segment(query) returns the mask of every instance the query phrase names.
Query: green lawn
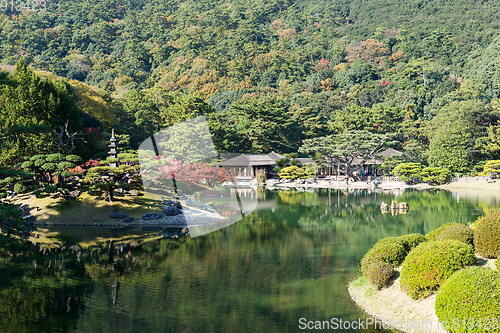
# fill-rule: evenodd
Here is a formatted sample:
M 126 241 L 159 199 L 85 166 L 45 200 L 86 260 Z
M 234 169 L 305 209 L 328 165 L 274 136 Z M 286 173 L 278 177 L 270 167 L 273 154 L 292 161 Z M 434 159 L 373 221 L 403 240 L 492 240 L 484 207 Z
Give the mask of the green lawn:
M 137 219 L 150 212 L 162 212 L 162 202 L 159 197 L 155 198 L 149 198 L 145 196 L 117 196 L 113 204 L 83 192 L 76 201 L 65 201 L 64 199 L 51 197 L 37 198 L 30 193 L 16 196 L 11 202 L 17 205 L 28 204 L 30 209 L 30 214 L 36 216 L 36 223 L 107 223 L 120 223 L 121 220 L 110 218 L 107 215 L 115 210 L 120 213 L 124 213 Z M 112 238 L 115 242 L 132 243 L 137 244 L 160 237 L 159 233 L 145 231 L 140 228 L 135 228 L 128 230 L 121 226 L 114 227 L 110 226 L 104 227 L 58 227 L 38 226 L 30 240 L 36 244 L 45 244 L 56 247 L 66 242 L 77 243 L 81 246 L 85 247 L 107 242 Z M 34 207 L 39 207 L 39 211 Z
M 30 209 L 30 214 L 36 217 L 36 223 L 107 223 L 120 222 L 120 220 L 110 218 L 106 216 L 114 211 L 127 214 L 137 219 L 150 212 L 161 212 L 162 208 L 162 203 L 160 199 L 154 199 L 143 196 L 124 196 L 118 197 L 111 203 L 90 195 L 84 192 L 77 200 L 71 201 L 67 201 L 61 198 L 54 198 L 50 197 L 42 198 L 37 198 L 31 194 L 27 194 L 16 196 L 12 202 L 17 205 L 24 204 L 28 204 Z M 34 207 L 39 207 L 39 211 Z

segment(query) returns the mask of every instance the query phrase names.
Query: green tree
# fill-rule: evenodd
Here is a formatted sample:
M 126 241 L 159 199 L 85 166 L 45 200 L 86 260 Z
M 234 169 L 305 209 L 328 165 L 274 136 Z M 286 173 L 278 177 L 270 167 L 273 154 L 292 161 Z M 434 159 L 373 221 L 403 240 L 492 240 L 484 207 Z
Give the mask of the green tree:
M 420 174 L 421 177 L 424 182 L 428 182 L 430 184 L 439 185 L 437 184 L 442 184 L 448 181 L 451 176 L 451 172 L 448 169 L 436 167 L 426 167 L 424 168 L 423 168 Z
M 318 138 L 305 140 L 299 151 L 306 154 L 314 155 L 318 152 L 324 158 L 329 166 L 336 169 L 338 165 L 345 174 L 351 177 L 354 171 L 361 168 L 367 161 L 374 158 L 390 143 L 391 135 L 372 133 L 365 131 L 349 131 L 344 133 Z
M 480 149 L 484 154 L 490 158 L 500 158 L 500 125 L 491 125 L 487 128 L 487 132 L 486 136 L 477 139 L 476 144 L 476 148 Z
M 498 174 L 500 171 L 500 160 L 490 160 L 485 163 L 483 171 L 481 174 L 483 176 L 488 176 L 493 178 L 497 178 Z
M 288 179 L 292 180 L 299 179 L 305 179 L 310 177 L 314 174 L 309 171 L 297 166 L 291 166 L 283 168 L 279 173 L 279 177 L 283 179 Z
M 432 121 L 433 130 L 431 131 L 430 138 L 428 156 L 428 161 L 430 165 L 449 169 L 453 173 L 467 173 L 476 162 L 481 159 L 481 151 L 475 148 L 477 138 L 484 137 L 486 130 L 490 124 L 496 123 L 498 117 L 497 113 L 485 107 L 481 102 L 470 100 L 468 101 L 452 102 L 450 105 L 443 107 Z
M 133 89 L 125 94 L 123 106 L 124 111 L 134 116 L 136 125 L 143 130 L 144 139 L 160 129 L 160 112 L 158 106 L 149 94 L 138 89 Z
M 128 189 L 135 188 L 139 188 L 139 169 L 136 164 L 138 160 L 136 154 L 118 154 L 117 160 L 109 159 L 102 163 L 103 165 L 93 167 L 87 170 L 84 182 L 88 184 L 90 192 L 94 191 L 105 194 L 109 202 L 113 202 L 115 190 L 119 188 Z M 124 163 L 115 168 L 108 165 L 112 162 Z
M 184 97 L 176 99 L 171 105 L 161 110 L 162 124 L 163 127 L 168 127 L 183 121 L 189 120 L 198 116 L 205 116 L 215 148 L 219 152 L 237 151 L 237 146 L 234 129 L 228 122 L 228 116 L 217 112 L 198 95 L 188 95 Z
M 19 165 L 27 172 L 31 172 L 41 184 L 48 183 L 53 185 L 56 183 L 55 176 L 60 176 L 59 181 L 64 182 L 63 178 L 75 175 L 68 170 L 75 167 L 75 166 L 83 161 L 78 155 L 66 155 L 59 153 L 51 154 L 46 155 L 40 154 L 31 157 Z
M 396 176 L 406 183 L 410 184 L 415 183 L 416 183 L 421 176 L 422 167 L 420 163 L 402 163 L 400 164 L 394 168 L 393 173 Z
M 351 104 L 347 108 L 337 111 L 334 126 L 338 128 L 340 132 L 345 132 L 351 130 L 363 130 L 376 133 L 390 133 L 396 131 L 399 123 L 402 121 L 402 111 L 399 107 L 393 106 L 386 106 L 382 104 L 374 104 L 371 108 L 365 107 L 361 107 L 355 104 Z
M 293 151 L 297 146 L 297 141 L 299 132 L 297 124 L 292 121 L 292 115 L 286 102 L 282 99 L 274 95 L 247 95 L 232 105 L 230 114 L 231 120 L 236 128 L 238 145 L 242 151 L 253 153 L 268 153 L 274 150 L 281 153 Z
M 64 83 L 60 82 L 55 83 L 50 80 L 43 80 L 31 70 L 21 58 L 15 68 L 9 83 L 0 85 L 0 103 L 2 107 L 0 111 L 0 133 L 4 133 L 4 143 L 0 149 L 0 162 L 11 161 L 22 156 L 30 156 L 37 152 L 42 153 L 54 152 L 56 150 L 55 137 L 50 131 L 68 123 L 68 128 L 71 133 L 81 129 L 83 119 L 81 111 L 77 108 Z
M 10 236 L 15 235 L 23 237 L 29 234 L 30 227 L 23 220 L 21 212 L 15 205 L 4 202 L 0 202 L 0 249 L 4 249 L 7 247 L 11 247 L 12 245 L 19 244 L 18 239 L 17 240 Z

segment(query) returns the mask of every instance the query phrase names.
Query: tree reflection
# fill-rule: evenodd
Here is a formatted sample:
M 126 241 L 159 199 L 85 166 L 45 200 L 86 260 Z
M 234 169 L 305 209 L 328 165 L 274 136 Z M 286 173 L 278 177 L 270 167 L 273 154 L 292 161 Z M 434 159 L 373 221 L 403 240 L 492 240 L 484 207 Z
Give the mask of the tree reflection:
M 379 238 L 416 232 L 425 233 L 448 221 L 466 223 L 484 212 L 470 201 L 457 201 L 448 191 L 398 192 L 397 200 L 408 202 L 410 209 L 407 215 L 383 215 L 379 209 L 381 201 L 391 202 L 396 194 L 359 191 L 320 190 L 312 192 L 267 192 L 258 209 L 241 221 L 224 229 L 195 238 L 186 237 L 178 241 L 161 240 L 154 235 L 140 238 L 127 237 L 127 242 L 107 240 L 84 249 L 68 245 L 44 252 L 37 248 L 6 254 L 1 262 L 0 311 L 5 320 L 0 323 L 0 331 L 101 332 L 133 331 L 150 332 L 246 331 L 287 332 L 299 331 L 298 319 L 325 320 L 336 317 L 345 320 L 356 320 L 363 314 L 350 299 L 347 292 L 347 283 L 359 274 L 358 261 Z

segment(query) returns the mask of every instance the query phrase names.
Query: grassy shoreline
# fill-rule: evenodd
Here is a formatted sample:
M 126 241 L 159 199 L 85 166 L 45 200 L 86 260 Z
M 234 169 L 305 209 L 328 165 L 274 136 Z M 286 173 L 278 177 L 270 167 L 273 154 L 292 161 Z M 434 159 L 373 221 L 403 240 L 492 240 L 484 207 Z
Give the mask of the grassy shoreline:
M 50 197 L 38 198 L 29 193 L 16 196 L 11 202 L 17 205 L 25 204 L 29 205 L 29 214 L 35 216 L 37 222 L 66 223 L 85 223 L 89 224 L 96 223 L 118 223 L 119 221 L 106 216 L 115 210 L 133 217 L 137 219 L 146 213 L 162 211 L 162 202 L 160 198 L 149 198 L 145 196 L 120 196 L 112 203 L 84 192 L 76 201 L 66 201 L 60 198 L 56 199 Z M 383 183 L 377 188 L 383 190 L 401 189 L 412 188 L 421 190 L 441 188 L 451 191 L 465 198 L 470 196 L 479 197 L 494 197 L 500 200 L 500 183 L 472 182 L 459 182 L 438 186 L 430 186 L 425 184 L 411 185 L 397 182 Z M 309 186 L 313 188 L 346 188 L 341 186 L 339 187 L 337 182 L 312 184 L 295 184 L 299 187 Z M 373 188 L 366 183 L 350 183 L 349 188 L 356 189 Z M 279 190 L 290 187 L 296 187 L 294 183 L 284 183 L 274 187 Z

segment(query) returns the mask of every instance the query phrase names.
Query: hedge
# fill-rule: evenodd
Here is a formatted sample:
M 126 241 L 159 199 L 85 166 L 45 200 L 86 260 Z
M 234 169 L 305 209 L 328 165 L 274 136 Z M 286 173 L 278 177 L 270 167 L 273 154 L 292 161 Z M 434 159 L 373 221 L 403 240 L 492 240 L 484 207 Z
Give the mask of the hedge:
M 428 240 L 436 240 L 436 239 L 443 231 L 452 226 L 458 225 L 462 225 L 461 224 L 454 222 L 449 222 L 444 224 L 425 235 L 427 241 Z
M 438 289 L 441 284 L 456 271 L 466 266 L 477 264 L 477 259 L 474 254 L 474 250 L 472 246 L 456 240 L 447 240 L 445 241 L 428 241 L 420 244 L 410 252 L 404 261 L 401 271 L 400 285 L 402 290 L 411 297 L 415 299 L 423 298 L 428 296 Z
M 474 230 L 466 226 L 462 225 L 452 225 L 439 234 L 436 238 L 436 240 L 457 240 L 465 243 L 471 245 L 475 245 L 473 244 L 474 234 Z
M 394 268 L 390 265 L 384 262 L 380 261 L 373 263 L 368 266 L 366 272 L 366 276 L 369 282 L 375 286 L 379 289 L 389 284 L 391 279 L 395 272 Z
M 443 283 L 436 296 L 435 309 L 436 314 L 441 322 L 447 324 L 447 331 L 451 331 L 455 333 L 464 332 L 477 332 L 498 331 L 500 316 L 500 274 L 497 272 L 488 268 L 480 267 L 468 267 L 454 273 L 448 280 Z M 490 318 L 496 318 L 496 329 L 494 324 Z
M 19 182 L 14 185 L 14 192 L 17 194 L 27 193 L 29 191 L 29 187 L 25 184 L 23 182 Z
M 409 252 L 419 244 L 425 241 L 426 241 L 426 239 L 424 235 L 413 233 L 415 234 L 409 234 L 398 237 L 403 243 L 405 247 L 405 249 Z
M 366 277 L 367 268 L 370 264 L 381 261 L 386 263 L 394 267 L 398 267 L 402 263 L 404 259 L 407 254 L 407 252 L 401 240 L 396 237 L 390 237 L 382 239 L 373 246 L 366 254 L 361 261 L 361 269 L 364 276 Z
M 475 228 L 474 239 L 474 245 L 478 253 L 482 256 L 489 258 L 496 258 L 500 252 L 500 212 L 494 212 L 480 219 L 477 224 Z

